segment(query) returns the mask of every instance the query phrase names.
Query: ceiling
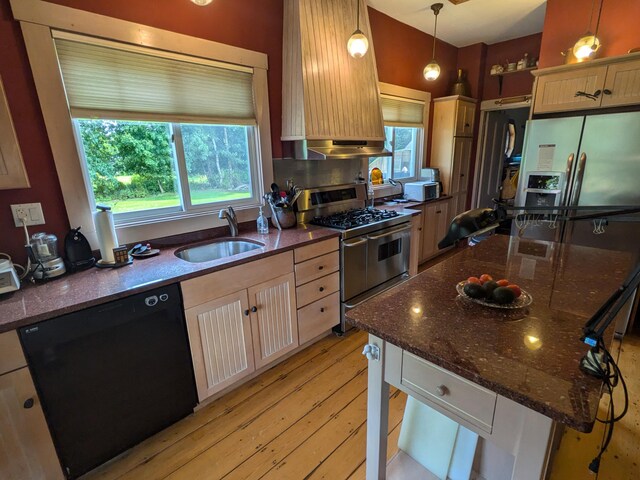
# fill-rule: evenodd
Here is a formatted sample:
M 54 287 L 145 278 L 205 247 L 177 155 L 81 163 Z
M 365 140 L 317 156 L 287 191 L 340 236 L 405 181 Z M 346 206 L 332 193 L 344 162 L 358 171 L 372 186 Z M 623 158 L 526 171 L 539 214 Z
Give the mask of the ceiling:
M 444 5 L 438 17 L 437 38 L 458 47 L 481 43 L 491 44 L 541 32 L 543 27 L 546 5 L 546 0 L 472 0 L 456 5 L 447 0 L 440 0 Z M 429 6 L 438 0 L 367 0 L 368 5 L 385 14 L 433 36 L 434 16 Z

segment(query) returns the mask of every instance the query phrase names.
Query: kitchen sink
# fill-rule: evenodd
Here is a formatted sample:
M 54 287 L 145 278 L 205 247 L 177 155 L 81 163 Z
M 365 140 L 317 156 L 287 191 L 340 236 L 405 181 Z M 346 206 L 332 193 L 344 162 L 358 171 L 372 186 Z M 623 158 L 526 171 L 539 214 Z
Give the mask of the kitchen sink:
M 220 239 L 208 243 L 185 247 L 179 249 L 175 251 L 175 255 L 179 258 L 192 263 L 199 263 L 224 258 L 243 253 L 264 247 L 264 244 L 256 241 L 245 239 Z

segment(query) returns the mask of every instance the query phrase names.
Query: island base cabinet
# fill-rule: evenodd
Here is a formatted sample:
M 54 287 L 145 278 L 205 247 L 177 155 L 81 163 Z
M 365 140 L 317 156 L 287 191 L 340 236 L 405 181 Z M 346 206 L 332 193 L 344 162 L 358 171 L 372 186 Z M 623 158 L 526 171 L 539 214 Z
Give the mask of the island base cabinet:
M 22 368 L 0 376 L 0 477 L 4 480 L 54 480 L 63 478 L 62 471 L 55 452 L 40 403 L 37 396 L 28 368 Z
M 246 289 L 236 293 L 216 299 L 186 310 L 186 318 L 198 395 L 200 402 L 253 372 L 255 368 L 251 331 L 251 323 L 248 297 Z
M 293 273 L 289 273 L 248 289 L 250 304 L 253 344 L 256 368 L 260 368 L 294 349 L 298 346 L 298 329 L 296 317 L 295 286 L 295 278 Z
M 473 383 L 425 360 L 419 359 L 408 352 L 373 335 L 369 335 L 372 356 L 368 361 L 367 458 L 366 480 L 382 480 L 386 478 L 387 429 L 389 405 L 389 387 L 392 385 L 419 401 L 463 426 L 513 457 L 513 465 L 503 472 L 505 478 L 515 480 L 544 480 L 549 469 L 553 442 L 557 424 L 551 419 L 535 411 Z M 477 405 L 473 403 L 473 399 L 479 400 Z

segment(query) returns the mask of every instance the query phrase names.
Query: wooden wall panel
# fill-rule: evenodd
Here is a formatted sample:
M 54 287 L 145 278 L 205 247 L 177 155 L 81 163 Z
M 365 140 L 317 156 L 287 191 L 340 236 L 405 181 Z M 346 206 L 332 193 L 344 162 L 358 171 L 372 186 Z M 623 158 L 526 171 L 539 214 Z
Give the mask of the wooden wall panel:
M 356 27 L 356 3 L 337 0 L 285 0 L 285 11 L 283 55 L 284 68 L 283 89 L 283 140 L 308 139 L 339 139 L 384 140 L 384 135 L 377 82 L 377 74 L 366 4 L 360 0 L 360 28 L 370 41 L 370 50 L 363 58 L 355 59 L 348 54 L 346 46 L 348 39 Z

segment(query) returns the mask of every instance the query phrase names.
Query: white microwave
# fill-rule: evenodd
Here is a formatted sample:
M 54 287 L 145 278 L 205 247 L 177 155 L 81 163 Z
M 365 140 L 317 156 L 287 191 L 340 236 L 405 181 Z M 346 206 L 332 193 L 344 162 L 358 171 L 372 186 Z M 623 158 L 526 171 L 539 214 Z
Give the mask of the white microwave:
M 426 201 L 436 199 L 440 197 L 440 185 L 438 182 L 422 181 L 410 182 L 404 184 L 404 192 L 407 199 L 417 201 Z

